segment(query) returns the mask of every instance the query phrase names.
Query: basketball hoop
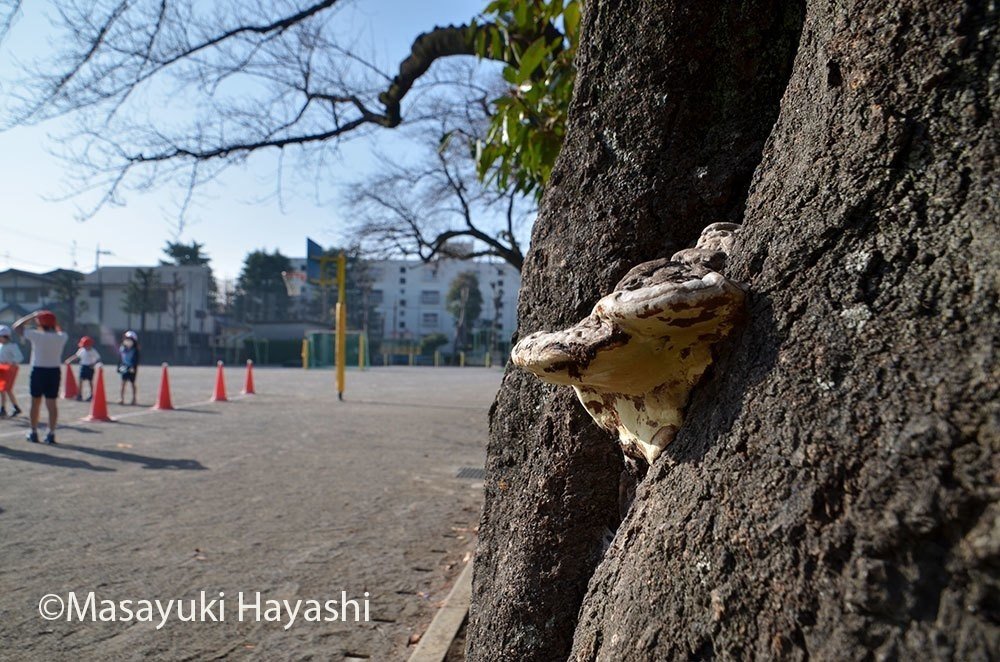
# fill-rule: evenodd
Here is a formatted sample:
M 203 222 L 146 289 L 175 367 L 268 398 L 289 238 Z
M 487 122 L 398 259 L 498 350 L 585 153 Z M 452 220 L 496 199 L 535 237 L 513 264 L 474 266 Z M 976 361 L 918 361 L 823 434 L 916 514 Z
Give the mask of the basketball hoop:
M 302 294 L 306 281 L 306 273 L 302 271 L 283 271 L 281 274 L 287 292 L 290 297 L 298 297 Z

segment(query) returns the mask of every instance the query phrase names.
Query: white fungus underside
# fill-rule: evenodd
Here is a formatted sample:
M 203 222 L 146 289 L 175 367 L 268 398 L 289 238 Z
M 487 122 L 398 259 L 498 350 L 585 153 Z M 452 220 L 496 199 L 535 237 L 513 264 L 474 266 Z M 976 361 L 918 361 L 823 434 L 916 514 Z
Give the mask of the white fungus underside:
M 716 271 L 681 282 L 661 282 L 638 288 L 618 290 L 601 299 L 590 316 L 578 324 L 562 331 L 535 333 L 521 340 L 513 349 L 512 362 L 550 383 L 573 385 L 582 404 L 601 427 L 618 434 L 625 453 L 653 462 L 680 428 L 690 393 L 711 363 L 711 346 L 730 332 L 743 304 L 744 292 Z M 717 224 L 705 229 L 710 248 L 732 248 L 730 224 Z

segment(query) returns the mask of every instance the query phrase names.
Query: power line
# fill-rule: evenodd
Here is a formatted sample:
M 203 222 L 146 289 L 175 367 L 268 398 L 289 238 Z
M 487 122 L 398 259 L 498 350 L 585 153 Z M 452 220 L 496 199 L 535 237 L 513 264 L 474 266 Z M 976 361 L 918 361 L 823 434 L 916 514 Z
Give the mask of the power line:
M 58 246 L 72 250 L 74 248 L 72 244 L 68 243 L 64 243 L 50 238 L 25 232 L 21 230 L 7 226 L 0 226 L 0 228 L 3 232 L 15 235 L 51 246 Z
M 16 257 L 12 257 L 10 253 L 6 252 L 3 256 L 9 267 L 13 263 L 30 265 L 34 267 L 39 267 L 51 270 L 61 268 L 55 265 L 40 263 Z
M 0 231 L 51 246 L 59 247 L 67 249 L 70 253 L 74 262 L 76 258 L 77 242 L 67 243 L 31 233 L 5 225 L 0 225 Z M 113 257 L 115 261 L 137 264 L 143 263 L 130 257 L 116 252 Z M 55 269 L 64 267 L 43 264 L 18 258 L 16 261 L 37 266 Z

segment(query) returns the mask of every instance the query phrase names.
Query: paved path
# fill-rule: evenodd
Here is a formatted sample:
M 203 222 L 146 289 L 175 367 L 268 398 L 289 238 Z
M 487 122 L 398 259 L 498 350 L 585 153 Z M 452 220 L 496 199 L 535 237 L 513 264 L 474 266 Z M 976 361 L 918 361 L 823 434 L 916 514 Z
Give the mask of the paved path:
M 348 375 L 347 402 L 337 403 L 331 371 L 257 369 L 257 396 L 226 403 L 209 403 L 215 370 L 207 368 L 178 368 L 171 371 L 174 405 L 189 405 L 179 412 L 154 412 L 142 407 L 111 407 L 114 424 L 80 424 L 86 405 L 61 400 L 66 428 L 60 431 L 58 447 L 25 443 L 22 422 L 0 421 L 0 659 L 22 660 L 237 659 L 407 659 L 409 636 L 423 630 L 450 588 L 472 543 L 481 503 L 481 483 L 455 477 L 460 467 L 481 467 L 485 455 L 486 413 L 501 379 L 499 371 L 482 369 L 382 368 Z M 52 592 L 65 598 L 68 591 L 110 600 L 197 599 L 203 590 L 209 600 L 225 592 L 225 622 L 179 622 L 175 615 L 158 631 L 155 623 L 45 621 L 38 613 L 39 599 Z M 260 592 L 262 600 L 340 600 L 342 590 L 355 599 L 368 590 L 371 623 L 305 622 L 303 612 L 286 631 L 287 610 L 281 622 L 257 622 L 251 609 L 239 623 L 237 594 Z M 151 404 L 159 381 L 158 370 L 146 368 L 141 375 L 140 402 Z M 243 371 L 227 370 L 230 395 L 239 393 Z

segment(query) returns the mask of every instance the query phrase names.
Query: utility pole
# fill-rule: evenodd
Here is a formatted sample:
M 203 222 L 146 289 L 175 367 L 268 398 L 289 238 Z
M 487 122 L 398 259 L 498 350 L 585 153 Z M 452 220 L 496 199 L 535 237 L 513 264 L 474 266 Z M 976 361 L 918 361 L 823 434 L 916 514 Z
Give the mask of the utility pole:
M 101 250 L 98 243 L 95 252 L 95 272 L 97 273 L 98 281 L 99 298 L 98 321 L 99 331 L 103 331 L 104 296 L 103 289 L 103 280 L 99 262 L 101 255 L 111 256 L 115 254 L 109 250 Z

